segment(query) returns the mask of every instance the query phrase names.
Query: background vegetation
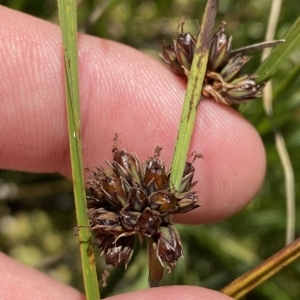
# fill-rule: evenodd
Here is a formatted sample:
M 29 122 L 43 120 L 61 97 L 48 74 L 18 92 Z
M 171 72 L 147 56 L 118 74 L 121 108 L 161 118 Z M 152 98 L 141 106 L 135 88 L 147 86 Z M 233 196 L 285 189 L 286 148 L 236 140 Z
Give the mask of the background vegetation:
M 283 171 L 275 148 L 273 134 L 270 123 L 263 110 L 262 102 L 258 100 L 248 105 L 242 114 L 259 130 L 266 148 L 268 165 L 266 179 L 260 192 L 251 204 L 236 216 L 217 224 L 196 226 L 192 230 L 186 226 L 178 226 L 184 245 L 185 259 L 179 261 L 178 265 L 171 275 L 166 275 L 163 284 L 180 284 L 199 285 L 215 289 L 221 288 L 283 247 L 285 242 L 286 208 Z M 71 184 L 65 179 L 57 175 L 31 174 L 1 170 L 0 175 L 0 250 L 21 261 L 42 270 L 57 279 L 82 290 L 82 282 L 77 241 L 73 234 L 73 227 L 76 226 Z M 125 1 L 115 0 L 108 1 L 82 0 L 79 4 L 79 28 L 87 33 L 125 43 L 158 59 L 158 54 L 161 50 L 160 40 L 170 41 L 175 35 L 178 18 L 183 15 L 189 18 L 186 30 L 196 33 L 198 25 L 195 21 L 204 9 L 205 0 L 130 0 Z M 263 41 L 272 1 L 220 0 L 217 24 L 221 21 L 227 21 L 227 33 L 234 35 L 234 48 Z M 296 199 L 300 197 L 297 187 L 300 177 L 300 157 L 299 153 L 300 139 L 300 80 L 297 73 L 289 87 L 274 100 L 274 119 L 285 139 L 294 169 L 296 186 Z M 296 262 L 282 271 L 247 295 L 244 299 L 266 299 L 279 300 L 298 299 L 300 292 L 300 264 Z M 146 250 L 136 251 L 126 273 L 122 266 L 111 271 L 108 287 L 102 290 L 101 297 L 146 287 L 147 274 L 145 266 Z M 55 1 L 45 0 L 6 0 L 2 4 L 58 24 L 58 16 Z M 275 38 L 281 38 L 298 16 L 300 9 L 300 1 L 290 1 L 284 0 Z M 284 64 L 273 80 L 273 86 L 275 90 L 290 73 L 294 66 L 300 64 L 300 50 L 291 56 Z M 253 59 L 249 65 L 248 72 L 255 70 L 259 64 L 261 53 L 252 53 Z M 296 204 L 296 236 L 299 236 L 299 205 Z M 104 268 L 103 261 L 99 257 L 98 264 L 99 274 Z

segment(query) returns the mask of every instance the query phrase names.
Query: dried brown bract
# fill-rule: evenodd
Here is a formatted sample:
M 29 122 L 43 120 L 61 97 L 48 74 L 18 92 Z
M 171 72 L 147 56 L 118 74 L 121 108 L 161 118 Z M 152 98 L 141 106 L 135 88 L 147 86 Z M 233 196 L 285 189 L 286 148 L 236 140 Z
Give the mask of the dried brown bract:
M 197 195 L 192 189 L 197 182 L 193 182 L 194 168 L 191 163 L 187 163 L 183 176 L 180 190 L 175 192 L 170 189 L 170 173 L 165 171 L 165 164 L 160 158 L 161 147 L 155 149 L 154 155 L 141 164 L 137 156 L 114 147 L 113 152 L 113 162 L 107 162 L 110 170 L 105 170 L 101 167 L 94 170 L 88 170 L 90 179 L 87 181 L 91 194 L 88 198 L 89 217 L 91 228 L 95 233 L 95 241 L 104 256 L 108 266 L 116 266 L 123 262 L 126 268 L 131 258 L 135 242 L 134 235 L 138 235 L 141 241 L 144 237 L 150 238 L 157 256 L 162 265 L 170 271 L 175 265 L 177 260 L 183 255 L 180 237 L 175 227 L 165 218 L 171 214 L 184 213 L 199 207 Z
M 247 56 L 242 56 L 240 52 L 230 58 L 231 54 L 232 37 L 228 37 L 225 33 L 225 27 L 226 23 L 222 22 L 218 30 L 213 37 L 211 46 L 206 74 L 202 91 L 202 95 L 208 97 L 212 98 L 219 102 L 226 104 L 226 105 L 239 104 L 249 101 L 261 96 L 261 90 L 265 84 L 256 84 L 255 79 L 255 75 L 246 75 L 239 77 L 239 74 L 243 67 L 251 58 Z M 196 46 L 196 38 L 189 33 L 184 33 L 183 28 L 185 19 L 181 18 L 178 22 L 178 27 L 182 29 L 178 34 L 177 40 L 173 40 L 173 45 L 163 45 L 163 51 L 161 55 L 162 60 L 166 63 L 173 72 L 178 75 L 189 77 L 189 74 Z

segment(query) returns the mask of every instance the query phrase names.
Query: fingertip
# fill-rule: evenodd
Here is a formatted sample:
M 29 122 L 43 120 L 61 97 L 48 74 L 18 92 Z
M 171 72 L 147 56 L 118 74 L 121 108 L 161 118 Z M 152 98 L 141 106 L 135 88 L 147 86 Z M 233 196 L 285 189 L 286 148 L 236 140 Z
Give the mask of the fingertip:
M 242 116 L 237 112 L 231 108 L 214 102 L 209 100 L 204 100 L 199 109 L 197 122 L 190 150 L 202 153 L 204 159 L 199 159 L 194 162 L 194 166 L 196 170 L 194 178 L 198 183 L 195 188 L 198 192 L 199 203 L 201 207 L 186 214 L 178 215 L 174 219 L 179 222 L 195 224 L 219 221 L 232 216 L 246 206 L 255 196 L 261 187 L 265 175 L 266 165 L 266 160 L 264 146 L 258 133 L 252 125 Z
M 198 299 L 205 300 L 228 300 L 233 299 L 219 292 L 212 290 L 194 286 L 164 286 L 166 287 L 161 287 L 142 290 L 115 296 L 106 299 L 111 300 L 122 300 L 126 299 L 135 300 L 155 300 L 159 299 L 168 300 L 200 300 Z
M 24 299 L 41 299 L 46 300 L 50 299 L 63 300 L 84 300 L 85 296 L 75 289 L 55 280 L 36 270 L 28 266 L 26 266 L 1 253 L 0 254 L 0 269 L 1 279 L 0 298 L 1 300 Z

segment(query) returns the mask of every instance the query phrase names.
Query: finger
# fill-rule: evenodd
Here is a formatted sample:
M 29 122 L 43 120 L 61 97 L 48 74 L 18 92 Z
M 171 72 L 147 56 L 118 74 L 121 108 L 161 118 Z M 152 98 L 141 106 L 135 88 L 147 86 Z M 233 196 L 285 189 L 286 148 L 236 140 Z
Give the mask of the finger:
M 85 296 L 75 289 L 59 282 L 34 269 L 24 265 L 1 253 L 0 254 L 0 267 L 1 281 L 0 298 L 1 300 L 24 299 L 41 299 L 45 300 L 49 299 L 64 300 L 84 300 Z M 134 300 L 154 300 L 158 299 L 171 300 L 175 299 L 182 300 L 188 299 L 191 300 L 195 299 L 212 300 L 226 300 L 233 299 L 213 290 L 189 286 L 169 286 L 149 289 L 118 295 L 106 299 L 115 300 L 129 299 Z
M 232 298 L 218 292 L 211 290 L 203 288 L 192 286 L 165 286 L 167 287 L 162 287 L 147 289 L 115 296 L 107 298 L 107 300 L 121 300 L 125 299 L 138 300 L 155 300 L 159 299 L 170 300 L 200 300 L 198 299 L 205 300 L 228 300 L 232 299 Z
M 111 158 L 112 139 L 115 133 L 121 133 L 122 147 L 129 151 L 134 152 L 143 160 L 152 153 L 157 144 L 163 147 L 162 157 L 169 167 L 174 147 L 186 85 L 184 81 L 170 72 L 160 63 L 131 48 L 112 42 L 79 34 L 79 66 L 83 149 L 85 166 L 91 167 L 105 165 L 104 158 Z M 4 168 L 38 172 L 58 172 L 70 176 L 69 152 L 66 119 L 63 67 L 63 52 L 59 27 L 0 6 L 0 35 L 1 41 L 0 62 L 1 66 L 0 89 L 1 108 L 0 115 L 2 122 L 0 129 L 1 139 L 0 143 L 1 151 L 0 166 Z M 190 151 L 202 152 L 204 159 L 195 161 L 196 172 L 195 177 L 199 182 L 196 188 L 199 192 L 199 201 L 203 207 L 177 219 L 182 222 L 197 223 L 210 222 L 226 218 L 235 213 L 247 204 L 254 196 L 262 182 L 265 168 L 265 157 L 261 140 L 252 126 L 233 110 L 205 99 L 199 107 L 197 120 Z
M 86 298 L 80 292 L 73 288 L 63 284 L 30 267 L 23 265 L 9 257 L 1 253 L 0 254 L 0 268 L 1 280 L 0 299 L 4 300 L 21 299 L 41 299 L 45 300 L 49 299 L 64 300 L 83 300 Z

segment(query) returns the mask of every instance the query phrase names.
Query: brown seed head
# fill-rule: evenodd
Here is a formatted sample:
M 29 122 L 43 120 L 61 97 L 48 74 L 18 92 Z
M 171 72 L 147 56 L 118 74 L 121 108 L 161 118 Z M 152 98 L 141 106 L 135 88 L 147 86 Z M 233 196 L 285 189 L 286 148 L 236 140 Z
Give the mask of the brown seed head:
M 227 105 L 238 104 L 253 100 L 261 95 L 261 90 L 265 84 L 255 84 L 254 75 L 250 75 L 245 78 L 244 76 L 238 77 L 243 67 L 250 59 L 248 56 L 242 56 L 238 53 L 230 59 L 232 41 L 232 37 L 228 37 L 225 32 L 226 23 L 222 22 L 218 30 L 213 37 L 210 50 L 207 70 L 202 91 L 203 96 L 212 98 L 219 102 Z M 178 23 L 178 28 L 181 29 L 176 40 L 172 46 L 168 45 L 163 45 L 163 53 L 161 56 L 163 60 L 171 69 L 177 75 L 189 77 L 189 74 L 195 50 L 196 42 L 195 38 L 188 32 L 184 32 L 183 27 L 185 22 L 185 18 L 181 18 Z
M 193 175 L 195 170 L 191 163 L 187 163 L 182 181 L 180 191 L 174 192 L 170 190 L 169 175 L 165 170 L 164 162 L 160 158 L 161 147 L 156 147 L 153 157 L 149 157 L 142 165 L 136 155 L 129 153 L 125 150 L 120 150 L 115 147 L 113 151 L 113 161 L 108 163 L 111 170 L 107 171 L 101 168 L 89 172 L 90 178 L 87 183 L 93 196 L 88 197 L 89 216 L 91 228 L 96 234 L 95 241 L 105 258 L 107 265 L 116 266 L 124 261 L 126 267 L 130 260 L 134 246 L 134 235 L 136 234 L 141 238 L 146 237 L 151 239 L 153 246 L 162 265 L 170 269 L 174 267 L 178 259 L 182 254 L 180 238 L 174 226 L 166 221 L 166 217 L 173 213 L 183 213 L 199 207 L 197 194 L 190 189 L 194 186 Z

